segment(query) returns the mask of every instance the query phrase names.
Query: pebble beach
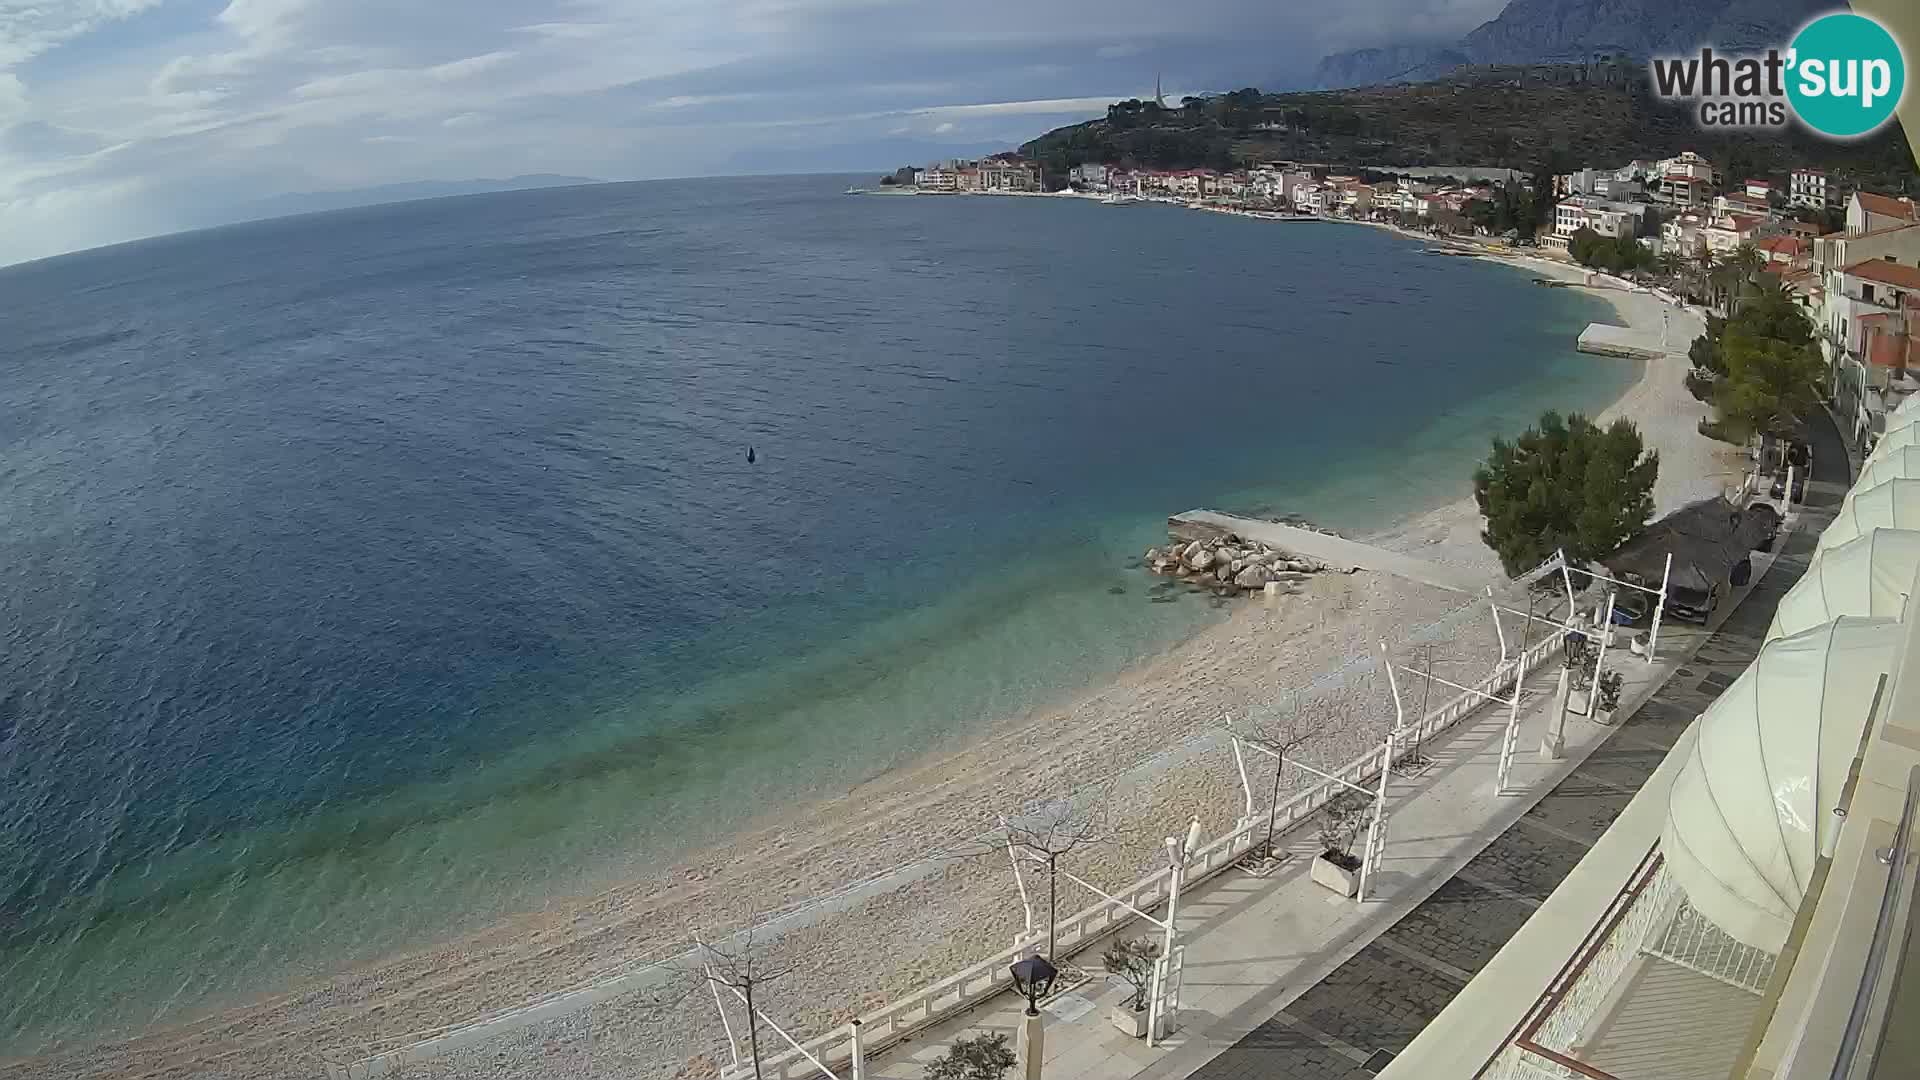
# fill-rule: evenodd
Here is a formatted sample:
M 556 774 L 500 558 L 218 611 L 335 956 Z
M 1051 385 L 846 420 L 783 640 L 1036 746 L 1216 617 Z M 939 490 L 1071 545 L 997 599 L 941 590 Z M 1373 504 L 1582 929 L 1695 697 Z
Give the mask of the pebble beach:
M 1094 690 L 998 721 L 973 744 L 873 776 L 839 795 L 767 815 L 729 840 L 601 893 L 559 900 L 475 934 L 314 981 L 294 992 L 74 1055 L 0 1064 L 21 1077 L 307 1077 L 436 1031 L 658 962 L 630 994 L 405 1066 L 404 1076 L 463 1078 L 715 1075 L 725 1041 L 708 993 L 682 957 L 695 935 L 711 940 L 798 910 L 755 941 L 768 966 L 791 971 L 767 986 L 761 1007 L 803 1038 L 967 965 L 1006 943 L 1023 922 L 1005 852 L 978 838 L 1037 798 L 1093 789 L 1113 812 L 1102 841 L 1074 854 L 1074 873 L 1115 888 L 1157 864 L 1161 839 L 1197 816 L 1207 838 L 1225 830 L 1244 807 L 1239 779 L 1221 734 L 1226 724 L 1268 721 L 1324 676 L 1462 608 L 1462 595 L 1362 571 L 1300 575 L 1279 596 L 1236 599 L 1232 616 Z M 1631 418 L 1662 462 L 1654 499 L 1660 513 L 1738 483 L 1741 455 L 1696 433 L 1705 409 L 1683 389 L 1684 344 L 1702 329 L 1699 314 L 1620 287 L 1594 288 L 1625 325 L 1657 332 L 1666 317 L 1677 353 L 1645 364 L 1639 380 L 1595 419 Z M 1458 499 L 1366 539 L 1384 547 L 1451 566 L 1497 575 L 1463 474 Z M 1376 744 L 1393 717 L 1386 691 L 1359 674 L 1338 689 L 1355 704 L 1315 731 L 1301 752 L 1330 767 Z M 1463 676 L 1478 677 L 1499 654 L 1491 624 L 1466 619 L 1442 635 L 1447 658 Z M 1498 256 L 1539 275 L 1584 283 L 1586 272 L 1547 259 Z M 880 878 L 830 905 L 808 906 L 817 898 Z M 1063 912 L 1086 905 L 1083 895 L 1062 898 Z

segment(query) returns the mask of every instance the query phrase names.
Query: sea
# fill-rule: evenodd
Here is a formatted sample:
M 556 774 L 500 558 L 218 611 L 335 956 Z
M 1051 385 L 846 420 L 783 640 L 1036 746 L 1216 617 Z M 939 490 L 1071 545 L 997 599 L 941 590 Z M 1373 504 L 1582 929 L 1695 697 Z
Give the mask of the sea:
M 1636 364 L 1575 354 L 1576 334 L 1611 309 L 1510 267 L 1436 254 L 1387 231 L 1065 199 L 845 196 L 845 176 L 611 184 L 442 199 L 287 218 L 126 244 L 0 270 L 0 1058 L 75 1046 L 172 1022 L 634 876 L 778 808 L 833 794 L 1005 717 L 1093 685 L 1228 615 L 1205 595 L 1157 603 L 1136 560 L 1175 512 L 1202 506 L 1307 520 L 1361 534 L 1462 496 L 1491 436 L 1516 433 L 1546 407 L 1598 411 L 1639 376 Z

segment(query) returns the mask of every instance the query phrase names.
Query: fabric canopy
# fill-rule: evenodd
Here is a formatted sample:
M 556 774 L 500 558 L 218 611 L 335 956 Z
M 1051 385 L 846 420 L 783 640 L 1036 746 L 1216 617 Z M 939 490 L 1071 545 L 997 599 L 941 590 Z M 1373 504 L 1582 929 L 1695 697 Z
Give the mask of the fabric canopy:
M 1920 529 L 1920 479 L 1895 478 L 1870 487 L 1856 485 L 1845 498 L 1834 520 L 1818 539 L 1816 555 L 1853 540 L 1874 528 Z
M 1887 430 L 1876 443 L 1874 449 L 1866 458 L 1863 464 L 1877 461 L 1898 449 L 1920 444 L 1920 411 L 1905 418 L 1907 422 L 1900 427 Z
M 1810 565 L 1802 578 L 1782 598 L 1763 640 L 1767 641 L 1805 631 L 1843 615 L 1899 618 L 1920 566 L 1920 531 L 1875 528 L 1850 541 L 1822 552 Z
M 1667 580 L 1672 587 L 1702 592 L 1727 579 L 1731 569 L 1765 539 L 1771 527 L 1758 513 L 1746 512 L 1719 496 L 1686 505 L 1650 525 L 1602 563 L 1616 576 L 1633 575 L 1652 584 L 1662 580 L 1668 555 L 1672 554 L 1672 574 Z
M 1920 444 L 1894 448 L 1885 455 L 1863 466 L 1853 488 L 1856 492 L 1877 485 L 1889 479 L 1904 478 L 1920 478 Z
M 1896 620 L 1844 617 L 1810 630 L 1772 641 L 1697 722 L 1697 739 L 1674 781 L 1661 843 L 1667 867 L 1693 907 L 1716 926 L 1742 943 L 1777 954 L 1786 940 L 1822 847 L 1839 829 L 1840 820 L 1832 814 L 1861 741 L 1879 676 L 1892 668 L 1902 629 Z

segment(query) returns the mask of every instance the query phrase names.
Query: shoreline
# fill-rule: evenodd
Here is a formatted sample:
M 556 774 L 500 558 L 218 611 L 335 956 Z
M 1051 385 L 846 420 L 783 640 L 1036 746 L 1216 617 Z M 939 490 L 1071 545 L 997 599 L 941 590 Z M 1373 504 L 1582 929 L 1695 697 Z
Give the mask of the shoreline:
M 968 963 L 1018 930 L 1018 904 L 1003 853 L 928 862 L 925 853 L 1018 805 L 1007 792 L 1060 793 L 1121 771 L 1131 775 L 1129 817 L 1145 822 L 1087 857 L 1074 871 L 1111 886 L 1150 864 L 1169 825 L 1198 814 L 1209 837 L 1238 813 L 1239 784 L 1221 747 L 1205 744 L 1222 714 L 1243 716 L 1273 700 L 1273 686 L 1303 686 L 1347 659 L 1461 606 L 1461 597 L 1383 577 L 1321 575 L 1276 604 L 1236 603 L 1232 615 L 1095 686 L 1023 713 L 990 719 L 968 746 L 922 756 L 806 806 L 766 811 L 728 840 L 688 855 L 656 873 L 589 896 L 564 897 L 480 931 L 328 976 L 285 993 L 91 1050 L 16 1062 L 64 1077 L 164 1074 L 170 1065 L 198 1077 L 313 1076 L 317 1052 L 351 1059 L 388 1040 L 511 1007 L 669 948 L 692 932 L 725 930 L 879 872 L 911 873 L 910 878 L 783 932 L 768 948 L 800 969 L 769 989 L 768 1011 L 802 1038 Z M 427 1077 L 527 1076 L 591 1032 L 591 1072 L 665 1077 L 692 1059 L 696 1076 L 718 1065 L 704 1056 L 725 1043 L 713 1013 L 695 997 L 685 1015 L 650 1015 L 631 994 L 581 1013 L 415 1066 Z M 1679 406 L 1705 414 L 1680 388 L 1679 367 L 1656 360 L 1597 419 L 1633 415 L 1663 462 L 1657 508 L 1713 479 L 1687 440 L 1703 443 Z M 1365 537 L 1442 563 L 1498 569 L 1478 535 L 1478 516 L 1470 494 Z M 1323 763 L 1346 760 L 1371 742 L 1379 716 L 1313 738 L 1307 749 Z M 1610 301 L 1622 322 L 1658 318 L 1665 305 L 1647 295 L 1589 288 Z M 1458 640 L 1455 655 L 1490 662 L 1491 633 Z M 1473 256 L 1583 277 L 1579 269 L 1487 254 Z M 944 940 L 928 940 L 930 924 L 949 930 Z M 1083 905 L 1062 895 L 1063 913 Z

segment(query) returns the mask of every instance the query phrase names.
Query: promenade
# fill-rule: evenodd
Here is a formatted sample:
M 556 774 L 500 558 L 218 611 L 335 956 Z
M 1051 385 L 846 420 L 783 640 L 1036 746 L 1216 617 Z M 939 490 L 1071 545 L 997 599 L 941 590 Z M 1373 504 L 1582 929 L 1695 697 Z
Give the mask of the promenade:
M 1355 903 L 1310 882 L 1307 867 L 1318 846 L 1311 824 L 1283 837 L 1293 861 L 1268 879 L 1231 871 L 1183 896 L 1178 922 L 1187 957 L 1179 1029 L 1154 1049 L 1113 1029 L 1106 1014 L 1127 990 L 1099 972 L 1098 944 L 1075 959 L 1094 979 L 1048 1002 L 1045 1074 L 1051 1080 L 1128 1076 L 1160 1080 L 1265 1080 L 1296 1077 L 1358 1080 L 1381 1071 L 1489 960 L 1579 861 L 1695 717 L 1752 657 L 1779 598 L 1797 579 L 1826 516 L 1816 508 L 1776 545 L 1779 555 L 1756 554 L 1754 577 L 1707 626 L 1665 625 L 1656 662 L 1625 656 L 1614 667 L 1626 677 L 1620 721 L 1612 727 L 1569 716 L 1562 760 L 1544 760 L 1539 751 L 1558 667 L 1549 666 L 1528 681 L 1512 794 L 1498 795 L 1494 787 L 1504 710 L 1484 709 L 1429 745 L 1430 766 L 1413 777 L 1395 777 L 1388 791 L 1391 839 L 1369 900 Z M 889 1050 L 867 1065 L 870 1076 L 912 1080 L 957 1037 L 979 1031 L 1014 1034 L 1023 1003 L 1006 994 Z M 1152 929 L 1138 922 L 1122 933 L 1144 935 Z

